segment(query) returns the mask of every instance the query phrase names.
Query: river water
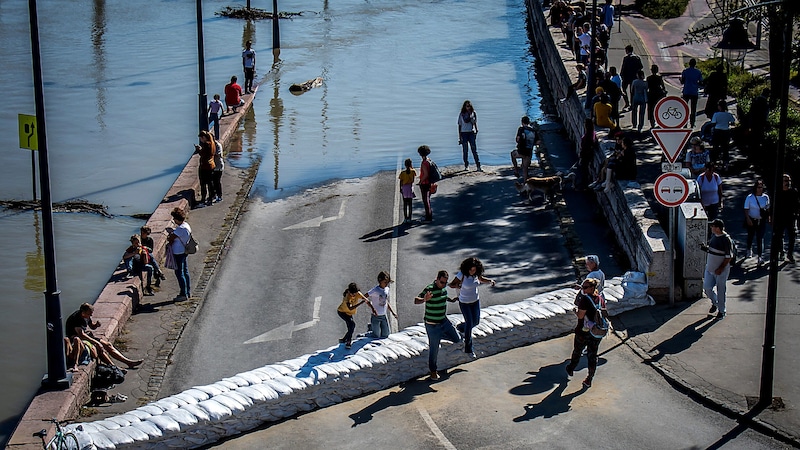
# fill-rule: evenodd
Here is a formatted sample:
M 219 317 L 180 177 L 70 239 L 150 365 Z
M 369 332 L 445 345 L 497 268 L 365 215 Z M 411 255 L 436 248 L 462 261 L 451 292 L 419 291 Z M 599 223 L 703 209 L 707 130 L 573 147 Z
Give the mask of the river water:
M 256 77 L 262 84 L 244 126 L 230 149 L 230 163 L 242 167 L 262 161 L 252 194 L 272 200 L 332 179 L 367 176 L 381 170 L 394 170 L 409 156 L 417 165 L 416 147 L 428 143 L 439 165 L 462 164 L 455 126 L 461 103 L 470 98 L 478 115 L 478 147 L 483 164 L 506 164 L 520 116 L 527 113 L 535 120 L 545 121 L 526 30 L 524 0 L 394 0 L 280 1 L 280 10 L 303 14 L 281 22 L 281 59 L 273 61 L 271 21 L 252 22 L 216 17 L 213 12 L 245 2 L 203 1 L 207 90 L 210 98 L 235 74 L 242 78 L 240 51 L 249 38 L 258 54 Z M 152 212 L 189 158 L 196 140 L 197 80 L 195 2 L 167 0 L 142 3 L 123 0 L 39 0 L 39 16 L 52 194 L 54 202 L 79 198 L 106 205 L 113 219 L 86 214 L 55 214 L 54 225 L 63 317 L 83 302 L 94 300 L 119 260 L 129 237 L 143 222 L 132 215 Z M 0 443 L 6 439 L 46 371 L 42 253 L 38 213 L 0 210 L 0 278 L 4 287 L 0 302 L 0 354 L 4 370 L 0 371 Z M 24 0 L 0 1 L 0 84 L 5 104 L 0 110 L 0 200 L 32 198 L 31 154 L 19 148 L 17 114 L 35 114 L 31 69 L 28 2 Z M 297 97 L 288 92 L 289 85 L 320 76 L 324 85 Z M 253 2 L 253 6 L 271 7 L 271 2 Z

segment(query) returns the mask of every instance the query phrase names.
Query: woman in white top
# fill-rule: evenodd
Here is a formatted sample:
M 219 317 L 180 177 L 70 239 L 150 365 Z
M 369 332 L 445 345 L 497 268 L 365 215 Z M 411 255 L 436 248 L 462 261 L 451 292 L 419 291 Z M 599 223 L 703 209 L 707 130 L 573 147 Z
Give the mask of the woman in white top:
M 730 162 L 729 149 L 730 145 L 731 129 L 730 127 L 736 123 L 735 117 L 728 111 L 726 100 L 719 100 L 717 107 L 717 111 L 712 117 L 711 121 L 714 125 L 714 131 L 712 139 L 712 143 L 713 147 L 711 153 L 711 157 L 712 161 L 718 162 L 721 156 L 724 171 L 727 170 Z
M 469 100 L 465 100 L 460 111 L 458 118 L 459 144 L 462 145 L 464 167 L 466 171 L 469 167 L 468 158 L 468 151 L 470 147 L 478 171 L 481 171 L 481 165 L 477 151 L 476 144 L 476 136 L 478 132 L 477 117 L 472 104 Z
M 712 161 L 705 164 L 705 172 L 697 178 L 697 182 L 700 192 L 701 203 L 707 215 L 709 222 L 713 221 L 718 215 L 723 206 L 722 184 L 721 177 L 715 171 L 715 165 Z
M 168 239 L 170 244 L 169 249 L 173 254 L 176 265 L 175 272 L 180 290 L 176 300 L 185 300 L 191 296 L 190 281 L 187 259 L 186 247 L 191 237 L 191 227 L 185 221 L 186 215 L 182 209 L 175 207 L 171 213 L 172 218 L 176 226 L 170 234 Z
M 464 322 L 456 327 L 464 333 L 465 352 L 475 357 L 473 350 L 472 333 L 472 328 L 480 323 L 480 307 L 478 287 L 481 283 L 489 283 L 494 287 L 496 281 L 483 277 L 484 267 L 481 261 L 475 257 L 470 257 L 461 262 L 460 267 L 453 280 L 449 283 L 449 287 L 453 288 L 460 289 L 459 298 L 459 306 L 462 312 L 464 318 Z
M 390 332 L 390 327 L 387 315 L 387 311 L 392 313 L 397 320 L 397 315 L 393 310 L 390 304 L 389 299 L 390 291 L 388 286 L 392 281 L 389 274 L 382 270 L 377 277 L 378 285 L 369 290 L 367 294 L 369 303 L 372 307 L 373 311 L 370 322 L 373 337 L 378 338 L 385 338 L 389 336 Z
M 756 240 L 756 249 L 759 265 L 764 263 L 762 256 L 764 235 L 766 228 L 766 224 L 769 220 L 770 199 L 764 192 L 764 183 L 762 179 L 757 179 L 753 187 L 752 193 L 748 194 L 745 200 L 744 205 L 745 224 L 747 231 L 747 257 L 751 257 L 753 240 L 755 235 Z

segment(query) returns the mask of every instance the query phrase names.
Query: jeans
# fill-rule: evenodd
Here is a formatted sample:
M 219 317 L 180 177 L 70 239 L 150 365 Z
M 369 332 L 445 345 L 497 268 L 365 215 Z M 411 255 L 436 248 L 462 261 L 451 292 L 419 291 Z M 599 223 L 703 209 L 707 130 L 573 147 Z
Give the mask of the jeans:
M 480 163 L 476 147 L 476 133 L 472 132 L 460 132 L 460 139 L 462 147 L 463 155 L 463 160 L 466 168 L 468 165 L 468 152 L 470 146 L 471 148 L 472 154 L 477 167 L 480 168 Z
M 632 105 L 631 117 L 632 125 L 636 129 L 641 130 L 644 125 L 644 120 L 646 109 L 646 103 L 634 101 Z
M 220 119 L 218 113 L 209 113 L 209 124 L 213 123 L 214 127 L 214 129 L 215 139 L 219 140 L 220 126 Z
M 440 341 L 444 338 L 454 343 L 460 343 L 461 339 L 459 335 L 453 326 L 449 319 L 445 318 L 443 322 L 435 324 L 425 322 L 426 332 L 428 336 L 429 346 L 429 368 L 431 372 L 437 371 L 437 361 Z
M 221 179 L 223 174 L 223 170 L 214 170 L 212 176 L 212 181 L 215 193 L 216 196 L 221 199 L 223 194 L 222 191 L 222 186 Z
M 574 334 L 573 349 L 571 356 L 571 360 L 567 367 L 572 371 L 577 367 L 584 347 L 587 349 L 588 374 L 587 378 L 592 379 L 595 375 L 598 359 L 598 351 L 601 339 L 595 338 L 588 333 L 581 331 Z
M 177 268 L 174 270 L 178 283 L 180 291 L 179 294 L 181 296 L 190 297 L 190 277 L 188 267 L 187 254 L 174 254 L 175 263 Z
M 725 314 L 726 310 L 726 284 L 730 270 L 730 264 L 728 264 L 721 274 L 717 275 L 707 269 L 705 271 L 703 285 L 704 291 L 707 297 L 711 300 L 712 304 L 718 308 L 719 313 Z M 713 291 L 716 286 L 716 293 Z
M 464 337 L 465 347 L 464 349 L 465 353 L 473 353 L 472 329 L 480 323 L 480 302 L 477 301 L 472 303 L 465 303 L 459 302 L 460 309 L 464 318 L 464 327 L 463 331 Z
M 144 265 L 139 265 L 133 268 L 132 274 L 140 278 L 141 279 L 143 274 L 146 273 L 146 288 L 151 288 L 152 282 L 152 278 L 154 271 L 154 267 L 148 263 Z
M 763 251 L 764 236 L 766 229 L 766 219 L 756 219 L 750 218 L 752 226 L 746 224 L 747 234 L 747 251 L 751 250 L 754 238 L 755 236 L 756 244 L 756 255 L 761 258 Z
M 378 338 L 385 338 L 389 336 L 390 332 L 390 328 L 388 319 L 386 315 L 373 315 L 370 320 L 373 337 Z
M 432 212 L 431 203 L 430 184 L 419 184 L 420 189 L 425 212 L 425 221 L 432 221 Z
M 213 184 L 213 169 L 199 169 L 198 173 L 199 175 L 201 198 L 200 203 L 205 202 L 209 204 L 212 202 L 215 196 L 215 192 Z
M 345 321 L 347 327 L 347 331 L 343 339 L 346 344 L 351 344 L 356 324 L 352 316 L 341 311 L 337 311 L 340 318 Z

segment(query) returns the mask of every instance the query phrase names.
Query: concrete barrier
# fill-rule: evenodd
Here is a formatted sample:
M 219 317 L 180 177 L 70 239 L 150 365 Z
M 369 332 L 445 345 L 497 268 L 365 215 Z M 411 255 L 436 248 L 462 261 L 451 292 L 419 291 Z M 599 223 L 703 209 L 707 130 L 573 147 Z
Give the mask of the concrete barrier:
M 68 425 L 66 429 L 75 433 L 83 449 L 172 448 L 197 448 L 263 425 L 390 387 L 427 374 L 428 343 L 424 325 L 419 323 L 381 340 L 362 338 L 355 341 L 352 350 L 347 350 L 341 345 L 232 376 L 209 385 L 197 386 L 122 414 L 99 421 Z M 534 296 L 514 304 L 490 306 L 481 310 L 481 322 L 473 331 L 475 345 L 483 357 L 569 333 L 576 325 L 573 303 L 577 290 L 567 288 Z M 604 292 L 610 314 L 615 315 L 638 307 L 653 305 L 652 297 L 635 298 L 625 297 L 622 278 L 607 279 Z M 444 340 L 439 355 L 439 367 L 447 368 L 471 361 L 471 357 L 464 353 L 461 346 Z M 463 321 L 462 315 L 452 315 L 448 317 L 455 325 Z

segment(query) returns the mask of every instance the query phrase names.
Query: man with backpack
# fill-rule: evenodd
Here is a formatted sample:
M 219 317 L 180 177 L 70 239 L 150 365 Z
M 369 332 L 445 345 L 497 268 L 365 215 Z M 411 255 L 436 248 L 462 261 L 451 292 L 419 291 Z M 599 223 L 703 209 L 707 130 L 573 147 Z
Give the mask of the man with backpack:
M 522 160 L 522 165 L 523 181 L 528 179 L 529 168 L 531 164 L 534 147 L 540 143 L 539 135 L 532 126 L 528 116 L 521 117 L 521 125 L 518 129 L 515 137 L 516 143 L 516 147 L 511 153 L 511 158 L 514 171 L 515 177 L 519 177 L 519 168 L 516 162 L 518 158 Z
M 708 253 L 704 276 L 703 286 L 706 296 L 710 299 L 712 304 L 708 314 L 716 314 L 716 319 L 721 321 L 726 315 L 726 285 L 730 270 L 734 247 L 731 238 L 724 230 L 724 222 L 720 219 L 714 219 L 710 224 L 712 235 L 708 245 L 701 245 L 701 249 Z

